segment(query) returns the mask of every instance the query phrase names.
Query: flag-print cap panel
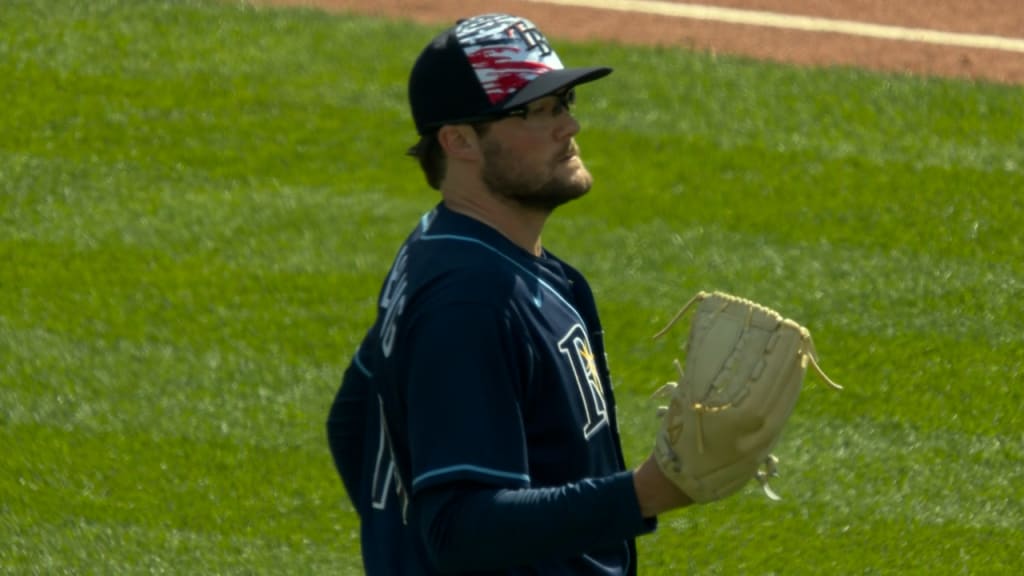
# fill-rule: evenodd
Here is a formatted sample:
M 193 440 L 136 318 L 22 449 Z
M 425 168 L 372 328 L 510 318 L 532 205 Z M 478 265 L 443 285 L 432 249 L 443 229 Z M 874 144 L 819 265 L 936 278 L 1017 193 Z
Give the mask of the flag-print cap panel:
M 409 82 L 409 99 L 418 134 L 425 135 L 447 124 L 465 123 L 500 118 L 503 112 L 565 88 L 598 79 L 611 73 L 612 69 L 607 67 L 565 68 L 546 38 L 534 24 L 526 19 L 506 14 L 485 14 L 462 20 L 436 37 L 422 52 L 414 65 Z

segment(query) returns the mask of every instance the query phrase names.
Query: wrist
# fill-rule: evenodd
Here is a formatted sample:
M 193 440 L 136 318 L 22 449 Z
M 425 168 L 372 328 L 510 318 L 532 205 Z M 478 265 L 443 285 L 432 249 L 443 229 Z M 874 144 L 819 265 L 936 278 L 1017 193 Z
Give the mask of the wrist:
M 652 454 L 638 467 L 633 471 L 633 483 L 641 513 L 644 518 L 652 518 L 664 512 L 693 504 L 693 500 L 668 479 L 661 470 Z

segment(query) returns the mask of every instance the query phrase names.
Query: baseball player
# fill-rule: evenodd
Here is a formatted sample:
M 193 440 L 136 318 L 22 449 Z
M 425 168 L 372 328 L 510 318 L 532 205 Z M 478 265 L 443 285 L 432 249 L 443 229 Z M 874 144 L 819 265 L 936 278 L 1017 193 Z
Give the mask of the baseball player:
M 577 86 L 609 75 L 607 67 L 565 68 L 543 34 L 528 20 L 504 14 L 485 14 L 461 21 L 428 44 L 415 62 L 408 85 L 411 111 L 420 140 L 409 152 L 418 159 L 429 184 L 441 192 L 441 202 L 423 216 L 398 252 L 380 291 L 377 318 L 354 355 L 327 418 L 328 439 L 337 470 L 360 517 L 363 564 L 368 575 L 493 574 L 623 575 L 636 573 L 635 537 L 656 529 L 656 514 L 691 503 L 688 497 L 666 479 L 650 457 L 634 471 L 626 467 L 621 447 L 601 325 L 591 290 L 582 274 L 541 246 L 542 228 L 555 207 L 587 194 L 592 181 L 573 138 L 581 128 L 571 112 Z

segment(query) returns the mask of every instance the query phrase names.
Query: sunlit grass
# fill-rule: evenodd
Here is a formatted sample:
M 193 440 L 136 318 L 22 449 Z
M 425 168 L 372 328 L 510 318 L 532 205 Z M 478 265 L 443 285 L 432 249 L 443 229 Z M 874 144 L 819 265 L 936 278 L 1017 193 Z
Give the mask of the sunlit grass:
M 412 58 L 435 31 L 409 24 L 299 10 L 271 11 L 200 1 L 5 2 L 0 25 L 0 183 L 0 542 L 0 573 L 360 573 L 358 523 L 333 469 L 322 432 L 326 412 L 347 361 L 371 322 L 379 283 L 402 238 L 437 198 L 403 152 L 414 138 L 403 86 Z M 559 43 L 560 57 L 570 65 L 600 62 L 617 68 L 611 78 L 579 89 L 580 146 L 597 183 L 590 196 L 557 212 L 545 234 L 546 247 L 583 269 L 594 284 L 606 329 L 628 461 L 635 464 L 648 452 L 655 424 L 649 392 L 672 373 L 673 344 L 649 338 L 693 291 L 718 288 L 758 299 L 811 327 L 825 369 L 847 388 L 838 394 L 811 378 L 777 453 L 782 459 L 781 504 L 765 501 L 753 487 L 728 501 L 665 515 L 658 533 L 640 539 L 642 574 L 1005 574 L 1024 568 L 1024 340 L 1022 336 L 1024 141 L 1021 88 L 830 69 L 799 69 L 674 50 Z

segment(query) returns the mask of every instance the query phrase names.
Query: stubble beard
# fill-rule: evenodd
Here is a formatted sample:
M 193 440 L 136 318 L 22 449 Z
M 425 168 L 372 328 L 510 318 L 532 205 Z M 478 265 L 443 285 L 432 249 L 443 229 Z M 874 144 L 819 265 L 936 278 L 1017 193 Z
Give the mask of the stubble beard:
M 485 161 L 481 173 L 482 179 L 492 193 L 508 201 L 530 210 L 549 213 L 559 206 L 583 196 L 590 190 L 593 178 L 577 155 L 573 161 L 579 165 L 573 170 L 565 165 L 564 154 L 552 160 L 544 174 L 528 170 L 505 154 L 499 142 L 486 142 L 483 147 Z M 574 142 L 566 149 L 566 154 L 579 152 Z

